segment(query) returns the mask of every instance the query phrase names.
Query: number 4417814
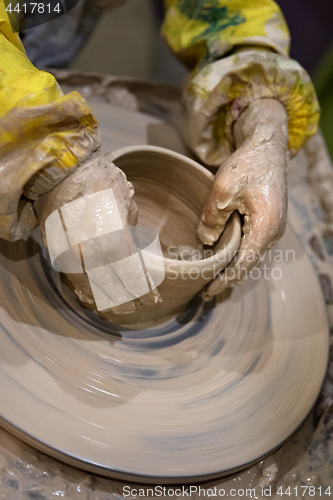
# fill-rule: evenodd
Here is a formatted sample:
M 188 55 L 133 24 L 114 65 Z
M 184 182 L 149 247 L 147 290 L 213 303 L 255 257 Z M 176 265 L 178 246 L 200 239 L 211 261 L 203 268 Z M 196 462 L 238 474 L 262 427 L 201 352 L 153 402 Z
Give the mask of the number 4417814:
M 7 6 L 6 11 L 11 13 L 13 12 L 26 14 L 27 13 L 31 14 L 35 12 L 40 14 L 47 13 L 56 12 L 60 14 L 62 10 L 59 2 L 54 6 L 50 5 L 52 4 L 36 3 L 30 2 L 29 4 L 25 3 L 21 4 L 18 2 L 13 8 L 11 3 Z
M 333 493 L 330 486 L 326 487 L 316 486 L 318 487 L 312 486 L 307 486 L 305 485 L 300 487 L 296 486 L 292 488 L 289 486 L 288 488 L 284 488 L 280 485 L 277 490 L 277 495 L 284 496 L 284 495 L 291 496 L 298 496 L 305 497 L 326 496 L 330 497 Z

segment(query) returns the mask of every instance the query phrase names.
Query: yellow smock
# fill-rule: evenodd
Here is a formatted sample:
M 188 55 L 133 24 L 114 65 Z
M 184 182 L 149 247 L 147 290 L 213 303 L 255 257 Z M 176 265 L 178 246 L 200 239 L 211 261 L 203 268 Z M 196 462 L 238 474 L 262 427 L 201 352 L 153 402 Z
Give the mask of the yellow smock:
M 217 166 L 233 151 L 232 125 L 242 111 L 253 100 L 261 98 L 275 98 L 285 105 L 289 118 L 289 149 L 294 155 L 316 129 L 321 111 L 309 76 L 299 64 L 288 57 L 289 33 L 281 11 L 273 0 L 165 0 L 166 13 L 162 34 L 177 57 L 192 70 L 183 92 L 182 133 L 186 142 L 202 161 Z M 64 96 L 54 77 L 47 72 L 39 71 L 30 63 L 17 33 L 13 33 L 6 8 L 4 0 L 0 1 L 0 237 L 10 240 L 17 240 L 29 234 L 38 224 L 32 202 L 56 185 L 74 169 L 85 161 L 101 144 L 96 121 L 86 101 L 76 91 Z

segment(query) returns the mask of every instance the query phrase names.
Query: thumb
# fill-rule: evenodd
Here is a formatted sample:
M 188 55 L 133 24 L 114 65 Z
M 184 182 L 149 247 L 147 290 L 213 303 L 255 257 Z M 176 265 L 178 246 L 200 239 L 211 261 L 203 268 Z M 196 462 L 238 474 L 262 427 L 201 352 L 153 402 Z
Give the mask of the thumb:
M 235 257 L 231 264 L 201 292 L 201 297 L 206 301 L 211 300 L 212 297 L 223 292 L 227 288 L 234 284 L 237 284 L 247 279 L 251 274 L 251 270 L 263 261 L 267 250 L 272 242 L 271 239 L 271 233 L 266 230 L 268 224 L 262 224 L 264 217 L 261 217 L 259 213 L 252 216 L 245 216 L 245 221 L 243 227 L 243 236 L 241 240 L 241 244 Z

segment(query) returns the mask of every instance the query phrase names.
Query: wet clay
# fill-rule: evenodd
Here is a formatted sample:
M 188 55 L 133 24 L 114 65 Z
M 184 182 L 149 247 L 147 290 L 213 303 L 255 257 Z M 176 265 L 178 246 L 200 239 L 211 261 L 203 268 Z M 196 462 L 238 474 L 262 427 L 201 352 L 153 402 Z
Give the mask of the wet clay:
M 202 295 L 205 300 L 209 300 L 215 295 L 221 293 L 231 285 L 240 282 L 259 260 L 281 237 L 285 230 L 287 218 L 287 180 L 286 176 L 288 160 L 287 144 L 288 138 L 288 118 L 284 106 L 274 99 L 262 99 L 252 102 L 241 115 L 234 126 L 234 134 L 236 150 L 221 166 L 216 175 L 214 184 L 203 212 L 198 232 L 200 239 L 206 244 L 212 245 L 222 232 L 229 217 L 236 210 L 243 216 L 243 235 L 238 254 L 232 265 L 233 273 L 223 274 L 208 286 Z
M 168 322 L 151 329 L 121 328 L 82 307 L 68 288 L 62 289 L 58 273 L 50 268 L 38 241 L 2 244 L 0 256 L 0 293 L 1 315 L 0 338 L 1 418 L 34 439 L 36 446 L 47 452 L 62 451 L 63 460 L 81 459 L 80 466 L 99 472 L 92 464 L 101 464 L 103 474 L 117 475 L 117 471 L 134 475 L 168 477 L 169 481 L 182 482 L 179 478 L 225 473 L 259 459 L 283 442 L 302 422 L 318 395 L 326 368 L 328 337 L 325 310 L 316 276 L 291 230 L 279 244 L 281 253 L 294 249 L 297 257 L 294 261 L 275 264 L 283 270 L 281 280 L 249 280 L 216 303 L 203 304 L 194 300 L 185 312 Z M 191 261 L 173 260 L 176 265 L 193 265 Z
M 217 175 L 211 197 L 210 203 L 204 210 L 198 232 L 200 239 L 206 244 L 211 245 L 218 239 L 224 228 L 226 222 L 233 211 L 237 210 L 242 214 L 246 213 L 245 220 L 251 216 L 246 212 L 247 198 L 251 198 L 251 204 L 256 211 L 260 208 L 261 204 L 256 203 L 261 193 L 266 190 L 268 195 L 272 190 L 277 192 L 272 197 L 271 203 L 286 205 L 282 213 L 279 205 L 273 212 L 277 217 L 282 216 L 286 209 L 287 203 L 285 185 L 279 178 L 285 179 L 287 160 L 286 142 L 288 135 L 288 119 L 285 109 L 278 101 L 271 99 L 261 99 L 252 103 L 241 115 L 234 126 L 234 135 L 236 151 L 225 163 Z M 269 234 L 276 224 L 272 219 L 265 221 L 267 227 L 261 228 L 263 236 Z M 250 192 L 244 188 L 250 181 L 253 176 L 258 181 L 252 185 Z M 230 171 L 228 183 L 228 175 L 223 176 L 224 183 L 219 181 L 219 174 L 226 170 Z M 259 238 L 254 242 L 257 248 L 261 248 L 262 242 Z M 245 222 L 243 229 L 246 236 L 246 226 Z M 222 203 L 220 199 L 221 195 L 224 199 Z M 226 199 L 224 193 L 228 193 Z M 235 176 L 235 172 L 240 174 Z M 234 183 L 230 187 L 229 183 Z
M 107 189 L 112 188 L 124 227 L 136 225 L 138 216 L 137 206 L 134 200 L 134 187 L 128 182 L 124 173 L 111 162 L 106 159 L 100 152 L 94 152 L 88 161 L 78 168 L 51 191 L 39 198 L 34 204 L 39 220 L 40 227 L 43 235 L 44 244 L 48 246 L 45 234 L 45 222 L 49 215 L 64 205 L 81 197 Z M 89 307 L 95 309 L 94 299 L 87 274 L 85 272 L 74 274 L 66 274 L 68 284 L 82 303 Z M 80 241 L 80 235 L 84 233 L 86 227 L 89 223 L 93 226 L 104 222 L 99 220 L 98 213 L 93 212 L 83 215 L 77 214 L 77 236 Z M 136 303 L 128 303 L 116 309 L 126 313 L 131 312 L 136 309 Z M 160 299 L 157 291 L 146 296 L 143 300 L 152 304 Z M 105 245 L 99 245 L 98 250 L 100 254 L 107 255 L 108 249 Z M 117 276 L 113 276 L 116 286 Z M 98 226 L 96 232 L 98 233 Z
M 227 471 L 236 463 L 242 467 L 247 460 L 267 453 L 296 427 L 315 400 L 327 357 L 327 333 L 325 314 L 316 277 L 304 253 L 307 243 L 306 229 L 314 224 L 308 219 L 307 207 L 312 207 L 306 185 L 302 184 L 299 192 L 293 191 L 300 207 L 299 218 L 290 211 L 292 225 L 304 236 L 301 249 L 290 230 L 278 244 L 283 252 L 297 248 L 297 260 L 284 265 L 282 280 L 248 282 L 225 298 L 223 307 L 209 309 L 208 303 L 200 313 L 193 305 L 188 316 L 162 330 L 137 333 L 122 329 L 111 330 L 110 324 L 79 305 L 71 292 L 56 281 L 59 275 L 51 272 L 41 249 L 31 239 L 15 244 L 3 244 L 1 250 L 1 347 L 1 409 L 3 417 L 28 433 L 36 435 L 53 449 L 62 449 L 67 453 L 119 470 L 122 462 L 132 472 L 167 475 L 188 474 L 191 483 L 196 473 Z M 112 496 L 123 496 L 119 483 L 73 469 L 19 444 L 12 450 L 2 432 L 0 493 L 14 500 L 45 497 L 108 499 Z M 261 468 L 261 464 L 220 483 L 226 489 L 266 484 L 278 479 L 283 485 L 326 484 L 332 477 L 329 407 L 332 397 L 331 382 L 328 377 L 322 400 L 328 411 L 311 413 L 305 433 L 299 431 L 290 443 L 275 455 L 280 474 L 270 461 Z M 117 122 L 106 101 L 100 109 L 104 124 Z M 101 131 L 106 139 L 111 134 L 106 125 Z M 313 435 L 312 425 L 320 419 L 317 433 Z M 320 338 L 326 351 L 320 358 Z M 299 171 L 304 173 L 307 165 L 304 160 Z M 157 420 L 151 417 L 152 412 L 159 415 Z M 299 174 L 294 185 L 299 185 Z
M 241 226 L 238 214 L 234 214 L 218 243 L 207 252 L 196 234 L 202 209 L 213 180 L 212 174 L 205 168 L 184 156 L 162 148 L 149 146 L 141 147 L 137 146 L 114 152 L 110 157 L 118 167 L 122 169 L 135 189 L 135 199 L 139 211 L 138 226 L 146 226 L 154 228 L 158 233 L 164 256 L 165 279 L 158 288 L 162 301 L 149 308 L 142 308 L 139 312 L 123 317 L 119 316 L 112 319 L 119 324 L 136 324 L 153 320 L 166 320 L 172 316 L 181 312 L 195 295 L 202 290 L 205 285 L 227 266 L 237 251 L 241 235 Z M 190 248 L 192 259 L 185 258 L 187 253 Z
M 179 313 L 196 294 L 230 262 L 238 247 L 241 234 L 240 222 L 237 213 L 231 220 L 221 240 L 210 253 L 210 257 L 204 259 L 203 245 L 197 236 L 196 230 L 199 223 L 199 217 L 205 202 L 206 196 L 212 183 L 212 176 L 209 171 L 183 156 L 164 149 L 147 146 L 113 153 L 111 158 L 119 167 L 98 153 L 94 154 L 89 163 L 79 168 L 51 192 L 41 197 L 35 204 L 45 241 L 45 220 L 55 210 L 65 204 L 80 197 L 109 187 L 113 188 L 124 226 L 143 226 L 154 228 L 158 233 L 164 256 L 165 279 L 158 289 L 153 288 L 150 292 L 134 300 L 108 310 L 99 312 L 102 317 L 119 324 L 134 324 L 167 319 L 173 315 Z M 87 274 L 80 274 L 67 274 L 69 286 L 85 306 L 96 310 Z M 98 225 L 99 221 L 94 211 L 82 220 L 78 217 L 78 232 L 84 231 L 89 219 Z M 194 261 L 180 264 L 176 260 L 184 254 L 184 246 L 192 249 L 192 257 L 198 256 Z M 98 252 L 108 253 L 108 246 L 98 247 Z

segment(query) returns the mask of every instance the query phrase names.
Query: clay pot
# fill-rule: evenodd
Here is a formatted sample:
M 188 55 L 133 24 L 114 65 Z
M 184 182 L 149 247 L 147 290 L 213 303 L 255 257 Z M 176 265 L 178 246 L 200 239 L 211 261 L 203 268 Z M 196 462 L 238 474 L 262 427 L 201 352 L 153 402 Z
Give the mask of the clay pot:
M 214 177 L 208 170 L 193 160 L 173 151 L 153 146 L 130 146 L 113 152 L 107 155 L 126 175 L 135 188 L 135 197 L 139 210 L 138 226 L 146 226 L 157 229 L 164 257 L 165 278 L 158 287 L 163 302 L 150 306 L 145 306 L 135 313 L 111 315 L 113 320 L 119 324 L 128 325 L 164 319 L 165 320 L 181 312 L 196 294 L 202 290 L 212 279 L 228 265 L 238 249 L 241 236 L 241 225 L 239 216 L 236 212 L 229 220 L 221 238 L 212 248 L 203 246 L 197 236 L 197 229 L 203 208 Z M 156 266 L 161 265 L 156 260 Z

